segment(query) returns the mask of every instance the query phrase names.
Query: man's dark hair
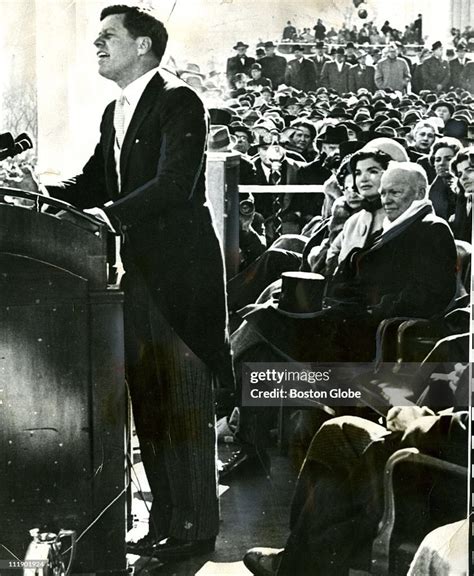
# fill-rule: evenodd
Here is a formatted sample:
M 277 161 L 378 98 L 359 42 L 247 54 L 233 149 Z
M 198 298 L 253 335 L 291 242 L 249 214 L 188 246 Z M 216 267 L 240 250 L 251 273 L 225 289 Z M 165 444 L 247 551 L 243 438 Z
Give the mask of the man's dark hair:
M 123 25 L 133 38 L 144 36 L 149 37 L 152 42 L 152 52 L 160 62 L 166 49 L 168 38 L 168 34 L 166 29 L 162 22 L 158 20 L 147 10 L 143 8 L 134 6 L 121 5 L 112 5 L 103 9 L 100 15 L 100 21 L 111 15 L 124 15 Z

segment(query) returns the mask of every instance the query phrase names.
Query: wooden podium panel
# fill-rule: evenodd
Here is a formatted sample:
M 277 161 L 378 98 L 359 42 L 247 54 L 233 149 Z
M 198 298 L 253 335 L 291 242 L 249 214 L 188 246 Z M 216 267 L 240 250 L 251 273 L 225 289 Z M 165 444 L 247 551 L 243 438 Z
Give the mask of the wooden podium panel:
M 36 527 L 43 531 L 75 530 L 78 537 L 73 573 L 93 573 L 126 574 L 125 538 L 126 523 L 125 446 L 126 396 L 124 381 L 124 360 L 121 292 L 106 288 L 106 244 L 103 231 L 93 232 L 54 216 L 18 207 L 0 205 L 0 363 L 0 508 L 2 515 L 0 526 L 0 541 L 19 558 L 23 558 L 30 539 L 29 530 Z

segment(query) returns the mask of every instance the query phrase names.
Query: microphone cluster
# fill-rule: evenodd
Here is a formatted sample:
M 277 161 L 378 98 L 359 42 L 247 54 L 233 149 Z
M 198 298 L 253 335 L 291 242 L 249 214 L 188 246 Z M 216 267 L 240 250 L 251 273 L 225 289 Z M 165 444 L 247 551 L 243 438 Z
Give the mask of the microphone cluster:
M 14 157 L 29 149 L 33 148 L 33 143 L 30 137 L 27 133 L 22 133 L 15 138 L 14 139 L 10 132 L 0 134 L 0 161 L 4 160 L 7 158 Z

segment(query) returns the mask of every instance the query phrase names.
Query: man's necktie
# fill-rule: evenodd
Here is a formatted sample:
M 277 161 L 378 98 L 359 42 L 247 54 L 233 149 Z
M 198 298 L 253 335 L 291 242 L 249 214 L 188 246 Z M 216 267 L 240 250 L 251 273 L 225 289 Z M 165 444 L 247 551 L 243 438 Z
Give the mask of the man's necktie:
M 121 149 L 125 135 L 125 105 L 127 101 L 125 95 L 122 93 L 119 99 L 116 100 L 115 108 L 114 113 L 114 126 L 116 135 L 116 139 L 119 149 Z
M 281 174 L 279 171 L 273 170 L 270 174 L 270 184 L 273 185 L 278 185 L 281 179 Z
M 274 197 L 272 207 L 274 226 L 274 237 L 275 239 L 281 236 L 282 230 L 282 220 L 281 215 L 282 211 L 281 194 L 275 194 Z M 270 185 L 278 185 L 281 180 L 281 173 L 278 171 L 271 171 L 270 176 Z

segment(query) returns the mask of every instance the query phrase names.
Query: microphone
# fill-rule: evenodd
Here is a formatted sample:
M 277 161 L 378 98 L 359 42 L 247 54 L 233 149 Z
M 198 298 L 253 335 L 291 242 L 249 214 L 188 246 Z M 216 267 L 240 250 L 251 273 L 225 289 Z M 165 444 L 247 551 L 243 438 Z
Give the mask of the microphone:
M 25 151 L 33 148 L 33 143 L 30 137 L 27 133 L 22 133 L 15 138 L 15 143 L 14 148 L 16 152 L 14 155 L 19 154 Z
M 14 157 L 29 149 L 33 148 L 33 143 L 31 139 L 28 134 L 24 133 L 20 134 L 17 138 L 13 139 L 11 133 L 7 133 L 3 134 L 0 134 L 0 161 L 4 160 L 10 157 Z

